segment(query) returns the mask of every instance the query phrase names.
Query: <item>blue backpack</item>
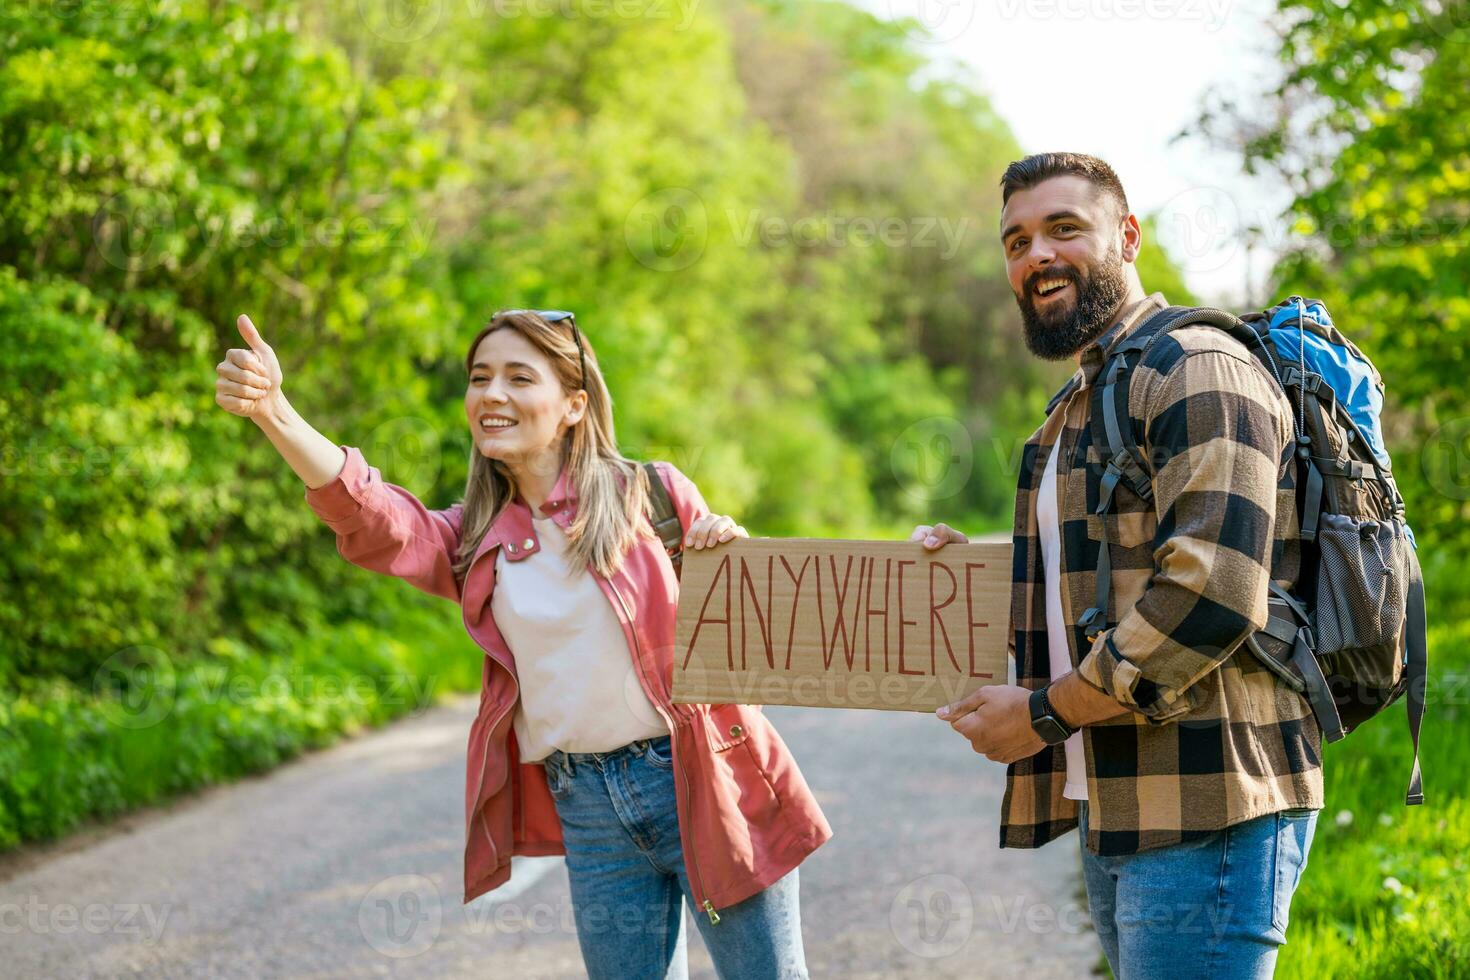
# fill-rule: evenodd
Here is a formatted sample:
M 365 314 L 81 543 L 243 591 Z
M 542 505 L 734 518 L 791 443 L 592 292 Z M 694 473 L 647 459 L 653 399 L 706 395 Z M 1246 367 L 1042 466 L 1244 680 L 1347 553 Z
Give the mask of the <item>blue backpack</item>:
M 1427 671 L 1426 615 L 1422 574 L 1381 431 L 1384 385 L 1372 362 L 1336 328 L 1322 302 L 1292 296 L 1265 311 L 1235 315 L 1212 308 L 1168 307 L 1134 329 L 1115 349 L 1102 368 L 1091 399 L 1091 436 L 1106 464 L 1097 514 L 1107 514 L 1120 481 L 1145 500 L 1152 500 L 1151 472 L 1127 406 L 1130 374 L 1160 338 L 1184 326 L 1210 325 L 1238 338 L 1266 367 L 1291 402 L 1297 451 L 1282 485 L 1295 488 L 1301 520 L 1302 575 L 1291 593 L 1271 582 L 1268 625 L 1247 638 L 1243 646 L 1285 683 L 1306 698 L 1327 741 L 1335 742 L 1405 695 L 1414 755 L 1405 805 L 1424 802 L 1418 753 Z M 1109 548 L 1105 540 L 1099 551 L 1096 600 L 1079 621 L 1091 638 L 1104 627 L 1111 583 Z

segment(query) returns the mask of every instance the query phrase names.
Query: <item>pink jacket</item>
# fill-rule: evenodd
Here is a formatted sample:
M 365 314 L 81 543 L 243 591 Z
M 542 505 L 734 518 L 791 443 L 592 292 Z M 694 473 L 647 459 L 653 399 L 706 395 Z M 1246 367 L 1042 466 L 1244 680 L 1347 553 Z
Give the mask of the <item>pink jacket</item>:
M 410 491 L 384 481 L 357 448 L 345 446 L 345 467 L 334 481 L 304 494 L 310 507 L 336 533 L 339 553 L 355 565 L 404 579 L 421 590 L 460 603 L 465 627 L 485 652 L 479 710 L 470 732 L 467 752 L 464 899 L 466 903 L 510 880 L 512 855 L 565 854 L 555 807 L 540 763 L 520 764 L 511 721 L 519 693 L 515 662 L 490 613 L 496 548 L 503 548 L 508 561 L 521 561 L 539 549 L 529 508 L 517 499 L 502 512 L 480 542 L 464 584 L 455 579 L 451 566 L 460 538 L 461 505 L 429 511 Z M 669 725 L 672 736 L 677 806 L 686 866 L 697 906 L 710 914 L 753 895 L 783 876 L 832 835 L 830 828 L 784 742 L 757 706 L 673 704 L 671 694 L 678 584 L 676 574 L 659 540 L 640 540 L 611 580 L 593 573 L 618 616 L 645 692 Z M 696 486 L 669 463 L 657 466 L 685 528 L 709 510 Z M 564 529 L 575 519 L 577 501 L 565 472 L 542 508 Z

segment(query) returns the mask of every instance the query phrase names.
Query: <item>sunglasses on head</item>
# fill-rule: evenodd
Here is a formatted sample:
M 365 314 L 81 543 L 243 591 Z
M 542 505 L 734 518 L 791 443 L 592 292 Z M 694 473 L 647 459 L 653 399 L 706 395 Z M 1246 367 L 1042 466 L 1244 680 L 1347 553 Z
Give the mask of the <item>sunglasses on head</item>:
M 575 321 L 575 316 L 571 311 L 559 310 L 511 309 L 495 313 L 495 317 L 516 314 L 535 314 L 549 323 L 555 323 L 565 320 L 570 322 L 573 337 L 578 349 L 581 382 L 580 387 L 585 389 L 586 370 L 585 365 L 585 351 L 581 337 Z

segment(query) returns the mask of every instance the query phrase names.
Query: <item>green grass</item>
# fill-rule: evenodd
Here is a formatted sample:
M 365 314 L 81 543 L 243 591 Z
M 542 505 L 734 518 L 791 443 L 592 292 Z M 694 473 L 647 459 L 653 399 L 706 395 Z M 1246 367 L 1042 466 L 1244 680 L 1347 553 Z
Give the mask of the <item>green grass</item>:
M 1281 980 L 1317 980 L 1322 977 L 1386 978 L 1458 978 L 1470 976 L 1470 756 L 1470 615 L 1470 600 L 1432 596 L 1430 638 L 1431 677 L 1421 748 L 1427 803 L 1405 808 L 1403 798 L 1412 757 L 1402 701 L 1340 742 L 1325 747 L 1326 806 L 1320 816 L 1303 880 L 1293 898 L 1287 943 L 1281 950 L 1275 976 Z M 1101 955 L 1093 971 L 1104 978 L 1113 975 Z
M 1470 798 L 1466 784 L 1470 769 L 1470 743 L 1466 701 L 1470 693 L 1470 622 L 1464 601 L 1438 603 L 1431 596 L 1430 680 L 1421 749 L 1427 803 L 1407 809 L 1402 803 L 1412 754 L 1401 702 L 1340 742 L 1325 748 L 1326 805 L 1318 824 L 1305 875 L 1293 901 L 1287 945 L 1282 950 L 1277 972 L 1279 978 L 1316 978 L 1324 976 L 1448 978 L 1470 976 Z
M 64 680 L 27 681 L 17 690 L 0 691 L 0 850 L 62 836 L 89 821 L 108 818 L 200 787 L 267 770 L 304 751 L 328 745 L 343 736 L 426 707 L 450 692 L 478 689 L 483 655 L 464 632 L 459 615 L 447 603 L 414 597 L 392 616 L 391 628 L 353 622 L 305 630 L 275 655 L 260 654 L 223 638 L 187 660 L 144 650 L 102 675 L 90 691 Z

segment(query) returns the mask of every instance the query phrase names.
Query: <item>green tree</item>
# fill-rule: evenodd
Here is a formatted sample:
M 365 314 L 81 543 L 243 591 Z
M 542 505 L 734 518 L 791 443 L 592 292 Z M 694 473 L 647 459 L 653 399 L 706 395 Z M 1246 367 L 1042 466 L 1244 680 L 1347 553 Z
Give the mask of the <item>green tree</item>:
M 1321 296 L 1341 326 L 1377 364 L 1388 386 L 1388 423 L 1396 475 L 1424 550 L 1430 578 L 1449 578 L 1470 556 L 1470 471 L 1466 464 L 1470 393 L 1463 381 L 1470 317 L 1465 285 L 1470 279 L 1470 96 L 1470 25 L 1463 2 L 1365 0 L 1346 7 L 1327 0 L 1293 0 L 1277 5 L 1284 78 L 1259 106 L 1242 107 L 1218 97 L 1201 120 L 1200 131 L 1240 151 L 1247 171 L 1284 182 L 1296 195 L 1282 222 L 1285 256 L 1275 271 L 1276 292 Z
M 1323 0 L 1280 0 L 1274 20 L 1280 39 L 1281 83 L 1247 105 L 1212 99 L 1197 130 L 1240 153 L 1247 171 L 1291 188 L 1294 198 L 1280 224 L 1284 254 L 1274 273 L 1274 293 L 1321 296 L 1341 328 L 1373 359 L 1387 383 L 1386 431 L 1425 576 L 1430 622 L 1430 676 L 1423 746 L 1427 805 L 1403 812 L 1393 798 L 1409 756 L 1398 709 L 1366 727 L 1325 759 L 1327 810 L 1339 819 L 1320 824 L 1310 866 L 1293 909 L 1291 942 L 1284 951 L 1278 975 L 1295 978 L 1345 973 L 1360 977 L 1461 976 L 1469 969 L 1465 843 L 1470 837 L 1470 812 L 1461 775 L 1469 764 L 1463 704 L 1452 693 L 1466 666 L 1464 567 L 1470 560 L 1470 421 L 1470 398 L 1463 380 L 1470 312 L 1464 285 L 1470 278 L 1470 195 L 1470 19 L 1461 0 L 1367 0 L 1346 5 Z
M 6 341 L 0 423 L 17 458 L 0 491 L 6 579 L 16 584 L 1 606 L 0 662 L 84 679 L 117 648 L 147 641 L 185 656 L 234 624 L 248 635 L 266 607 L 282 622 L 303 622 L 343 574 L 320 548 L 300 556 L 299 541 L 317 528 L 267 446 L 213 408 L 210 368 L 231 343 L 234 314 L 244 309 L 305 339 L 292 349 L 329 354 L 292 367 L 297 396 L 329 432 L 366 431 L 395 418 L 425 413 L 423 361 L 443 355 L 452 305 L 415 226 L 420 198 L 442 174 L 442 138 L 424 130 L 442 108 L 438 86 L 408 78 L 374 86 L 354 78 L 341 52 L 298 36 L 288 6 L 197 3 L 159 5 L 10 6 L 0 18 L 0 320 Z

